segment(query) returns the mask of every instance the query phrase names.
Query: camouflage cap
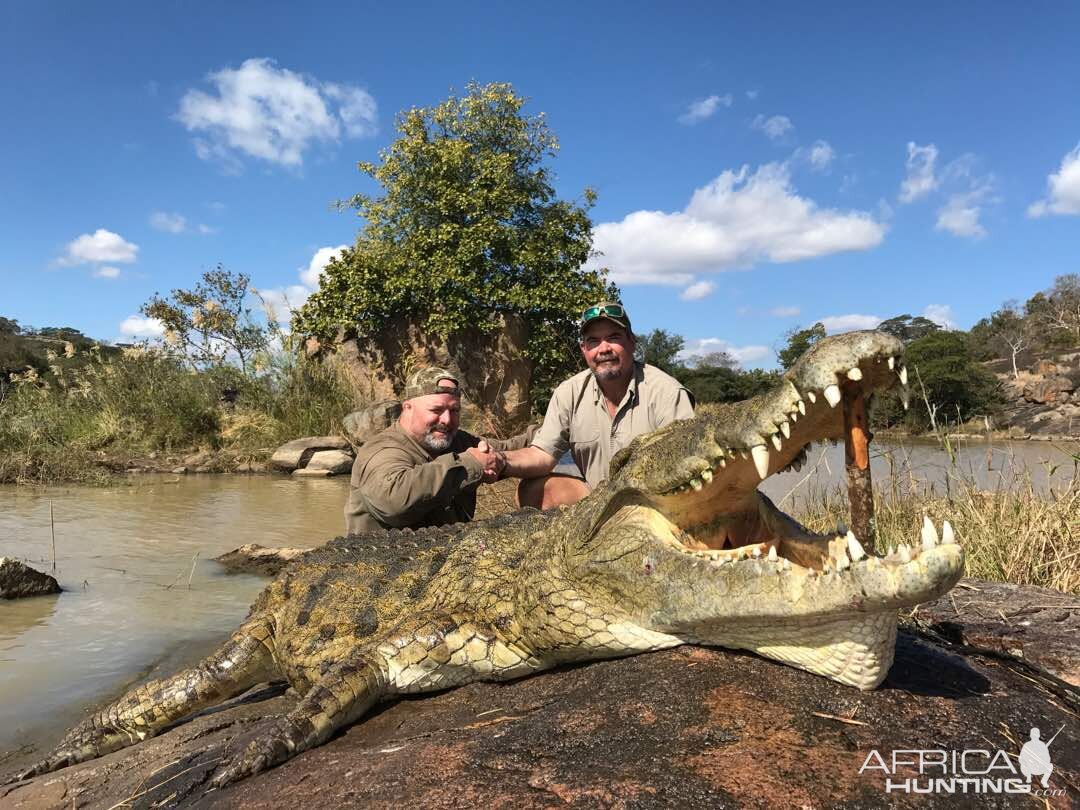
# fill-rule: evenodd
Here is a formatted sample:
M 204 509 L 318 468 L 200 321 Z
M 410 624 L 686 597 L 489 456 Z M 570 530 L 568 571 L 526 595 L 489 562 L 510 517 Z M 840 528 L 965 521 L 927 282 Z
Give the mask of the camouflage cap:
M 461 394 L 457 375 L 442 367 L 426 367 L 415 372 L 408 377 L 403 393 L 403 400 L 434 394 L 449 394 L 457 396 Z M 452 385 L 448 384 L 452 380 Z

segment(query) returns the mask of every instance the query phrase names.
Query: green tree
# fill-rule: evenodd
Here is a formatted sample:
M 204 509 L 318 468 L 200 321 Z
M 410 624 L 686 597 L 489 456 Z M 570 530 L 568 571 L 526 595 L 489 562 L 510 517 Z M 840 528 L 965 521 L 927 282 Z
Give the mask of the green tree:
M 938 324 L 922 316 L 912 316 L 908 314 L 903 314 L 881 322 L 875 329 L 894 335 L 906 345 L 931 333 L 941 328 Z
M 21 328 L 16 320 L 0 316 L 0 335 L 17 335 L 21 333 Z
M 397 116 L 398 139 L 380 153 L 380 163 L 360 162 L 359 169 L 383 187 L 381 197 L 360 193 L 341 205 L 353 206 L 366 222 L 354 245 L 324 269 L 320 288 L 295 315 L 293 326 L 298 333 L 332 340 L 340 331 L 363 338 L 375 336 L 389 323 L 405 319 L 445 338 L 466 327 L 497 331 L 500 314 L 519 315 L 529 327 L 525 352 L 534 364 L 533 399 L 548 394 L 556 381 L 578 365 L 577 320 L 583 307 L 616 294 L 602 272 L 581 271 L 592 252 L 591 223 L 587 213 L 596 196 L 587 188 L 582 203 L 557 200 L 546 160 L 554 156 L 559 143 L 541 115 L 523 115 L 524 100 L 508 84 L 468 85 L 467 92 L 429 108 L 414 108 Z
M 684 349 L 684 340 L 682 336 L 659 329 L 655 329 L 649 333 L 637 339 L 635 354 L 637 360 L 657 367 L 669 373 L 678 364 L 677 355 Z
M 779 383 L 781 375 L 778 371 L 767 372 L 760 369 L 753 369 L 745 372 L 727 366 L 707 365 L 699 365 L 693 368 L 679 367 L 674 370 L 674 376 L 693 393 L 698 403 L 715 402 L 733 402 L 740 401 L 772 389 Z
M 813 345 L 826 336 L 826 330 L 822 322 L 817 322 L 813 326 L 803 330 L 797 325 L 784 334 L 788 344 L 777 353 L 777 360 L 783 369 L 787 370 Z
M 932 420 L 926 401 L 939 414 L 965 421 L 973 417 L 994 412 L 1002 402 L 997 378 L 971 357 L 967 335 L 959 331 L 936 330 L 908 345 L 905 352 L 905 361 L 909 369 L 909 377 L 912 388 L 910 412 L 905 415 L 895 392 L 890 392 L 875 409 L 875 423 L 894 423 L 904 419 L 920 427 L 928 427 Z
M 216 269 L 205 272 L 192 290 L 174 289 L 166 299 L 156 293 L 139 309 L 143 315 L 160 320 L 165 327 L 165 342 L 195 369 L 204 369 L 236 361 L 244 375 L 252 371 L 252 362 L 256 355 L 267 348 L 268 338 L 267 328 L 257 322 L 248 306 L 250 278 L 246 274 L 229 272 L 219 264 Z

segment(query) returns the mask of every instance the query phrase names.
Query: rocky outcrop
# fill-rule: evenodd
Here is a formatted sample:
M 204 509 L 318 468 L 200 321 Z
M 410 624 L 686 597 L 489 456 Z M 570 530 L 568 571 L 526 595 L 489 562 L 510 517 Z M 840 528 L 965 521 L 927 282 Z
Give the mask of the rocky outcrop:
M 483 432 L 511 435 L 525 428 L 529 420 L 530 408 L 529 396 L 532 377 L 532 363 L 524 354 L 528 330 L 523 320 L 513 316 L 497 316 L 499 320 L 497 329 L 486 333 L 476 329 L 467 329 L 445 340 L 405 321 L 387 327 L 377 338 L 359 339 L 348 337 L 343 333 L 334 345 L 325 345 L 309 341 L 305 346 L 309 354 L 334 354 L 343 362 L 358 393 L 368 401 L 396 399 L 400 393 L 400 385 L 408 370 L 421 366 L 438 365 L 456 369 L 461 375 L 461 382 L 465 395 L 463 406 L 467 423 L 491 422 L 491 427 Z
M 1065 723 L 1066 730 L 1051 749 L 1054 767 L 1050 788 L 1067 791 L 1049 805 L 1063 808 L 1080 778 L 1080 748 L 1074 744 L 1078 692 L 995 655 L 959 654 L 918 634 L 901 631 L 894 665 L 882 688 L 864 693 L 748 654 L 691 647 L 559 669 L 505 684 L 479 683 L 419 699 L 400 700 L 370 714 L 331 741 L 261 775 L 205 795 L 205 782 L 227 747 L 242 746 L 261 723 L 271 723 L 295 702 L 279 689 L 258 688 L 221 711 L 207 713 L 156 738 L 17 787 L 0 787 L 0 804 L 8 808 L 49 808 L 174 805 L 216 808 L 279 808 L 293 805 L 454 808 L 480 806 L 523 808 L 577 807 L 688 808 L 1019 806 L 1014 795 L 926 796 L 885 791 L 885 775 L 879 770 L 859 770 L 874 749 L 888 760 L 895 749 L 1001 749 L 1014 756 L 1034 725 L 1048 738 Z M 899 779 L 916 775 L 907 767 Z
M 986 365 L 995 373 L 1001 383 L 1006 402 L 998 421 L 997 427 L 1011 436 L 1022 438 L 1049 439 L 1080 438 L 1080 352 L 1068 352 L 1036 359 L 1014 379 L 1007 362 L 998 360 Z
M 276 575 L 287 563 L 309 550 L 302 548 L 270 548 L 255 544 L 246 544 L 213 559 L 219 563 L 231 574 L 242 573 L 271 577 Z
M 62 589 L 55 578 L 51 576 L 38 571 L 13 558 L 5 557 L 0 557 L 0 599 L 14 599 L 33 596 L 60 593 Z
M 342 423 L 345 430 L 354 445 L 359 446 L 395 422 L 401 414 L 401 402 L 395 399 L 385 399 L 365 408 L 350 413 L 343 418 Z
M 271 457 L 269 464 L 275 470 L 292 473 L 309 467 L 316 455 L 320 454 L 320 458 L 313 470 L 319 475 L 339 474 L 330 470 L 345 472 L 351 469 L 352 447 L 348 439 L 336 436 L 302 438 L 291 441 L 278 448 Z M 343 457 L 347 455 L 349 460 L 347 467 Z M 333 455 L 321 455 L 332 451 Z
M 1069 402 L 1071 392 L 1073 392 L 1076 386 L 1067 376 L 1049 376 L 1027 382 L 1022 389 L 1024 399 L 1030 402 L 1041 404 Z

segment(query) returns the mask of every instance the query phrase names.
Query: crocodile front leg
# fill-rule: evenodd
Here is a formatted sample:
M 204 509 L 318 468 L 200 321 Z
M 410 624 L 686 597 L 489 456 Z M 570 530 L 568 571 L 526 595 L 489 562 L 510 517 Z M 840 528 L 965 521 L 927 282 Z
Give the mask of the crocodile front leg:
M 210 787 L 216 789 L 273 767 L 302 752 L 325 742 L 338 729 L 356 721 L 383 697 L 387 682 L 386 666 L 377 659 L 369 660 L 360 656 L 332 666 L 308 691 L 296 706 L 262 735 L 253 741 L 215 776 Z
M 48 757 L 4 782 L 15 782 L 99 757 L 151 737 L 181 718 L 240 694 L 258 683 L 280 678 L 273 656 L 273 629 L 269 621 L 261 619 L 246 623 L 224 644 L 200 663 L 170 678 L 150 681 L 130 691 L 113 704 L 93 714 L 69 732 L 57 747 Z

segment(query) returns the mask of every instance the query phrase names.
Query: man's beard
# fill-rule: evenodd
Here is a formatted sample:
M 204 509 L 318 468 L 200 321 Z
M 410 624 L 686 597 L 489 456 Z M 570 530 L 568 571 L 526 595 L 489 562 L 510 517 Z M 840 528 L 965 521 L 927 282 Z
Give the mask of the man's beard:
M 613 355 L 603 356 L 596 358 L 597 367 L 593 369 L 593 373 L 596 378 L 601 381 L 605 381 L 619 378 L 623 373 L 623 369 L 616 355 L 612 354 Z M 604 362 L 614 359 L 614 363 Z
M 431 452 L 437 454 L 445 452 L 449 447 L 456 435 L 456 431 L 445 432 L 434 428 L 429 428 L 421 441 L 422 445 Z

